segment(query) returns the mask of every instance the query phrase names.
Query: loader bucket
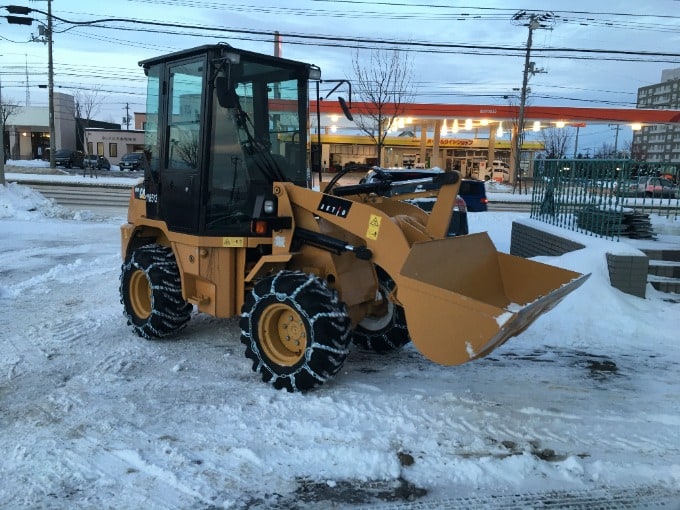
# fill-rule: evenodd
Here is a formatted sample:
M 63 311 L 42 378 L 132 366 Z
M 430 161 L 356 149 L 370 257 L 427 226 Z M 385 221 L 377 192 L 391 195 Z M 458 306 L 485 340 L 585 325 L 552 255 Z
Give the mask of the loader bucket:
M 413 244 L 397 280 L 397 298 L 404 308 L 408 328 L 412 341 L 420 352 L 432 361 L 444 365 L 460 364 L 486 355 L 511 337 L 520 333 L 542 314 L 549 310 L 568 294 L 580 286 L 589 276 L 526 259 L 498 252 L 486 232 Z

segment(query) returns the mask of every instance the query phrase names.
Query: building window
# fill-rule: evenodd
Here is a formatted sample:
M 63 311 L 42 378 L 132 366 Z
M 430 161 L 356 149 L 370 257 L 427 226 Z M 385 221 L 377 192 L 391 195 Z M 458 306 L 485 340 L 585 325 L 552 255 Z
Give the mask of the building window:
M 92 154 L 93 148 L 93 143 L 88 141 L 87 144 L 87 152 L 88 154 Z
M 102 156 L 104 155 L 104 143 L 102 142 L 97 142 L 97 155 Z
M 117 143 L 109 143 L 109 156 L 112 157 L 117 157 Z

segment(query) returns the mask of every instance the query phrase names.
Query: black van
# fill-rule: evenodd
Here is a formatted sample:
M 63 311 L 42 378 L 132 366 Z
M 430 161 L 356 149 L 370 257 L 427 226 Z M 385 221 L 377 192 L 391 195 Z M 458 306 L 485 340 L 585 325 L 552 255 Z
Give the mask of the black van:
M 85 168 L 84 158 L 84 154 L 82 151 L 78 151 L 65 149 L 62 149 L 55 151 L 55 166 L 62 166 L 68 169 L 75 167 L 78 167 L 82 169 Z
M 486 195 L 485 184 L 483 181 L 470 179 L 462 179 L 459 193 L 466 203 L 469 212 L 483 212 L 488 210 L 488 200 Z

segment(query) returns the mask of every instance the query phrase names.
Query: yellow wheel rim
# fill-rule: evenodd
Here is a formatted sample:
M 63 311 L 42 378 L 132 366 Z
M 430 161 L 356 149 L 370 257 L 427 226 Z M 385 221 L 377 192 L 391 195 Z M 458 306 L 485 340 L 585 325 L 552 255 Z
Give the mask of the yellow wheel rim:
M 259 322 L 258 329 L 260 344 L 264 354 L 273 362 L 282 366 L 293 366 L 303 358 L 307 343 L 307 334 L 304 323 L 298 313 L 288 305 L 276 304 L 266 308 Z
M 147 319 L 151 314 L 152 308 L 151 301 L 152 291 L 151 286 L 145 272 L 136 269 L 130 277 L 129 292 L 130 301 L 134 314 L 141 319 Z

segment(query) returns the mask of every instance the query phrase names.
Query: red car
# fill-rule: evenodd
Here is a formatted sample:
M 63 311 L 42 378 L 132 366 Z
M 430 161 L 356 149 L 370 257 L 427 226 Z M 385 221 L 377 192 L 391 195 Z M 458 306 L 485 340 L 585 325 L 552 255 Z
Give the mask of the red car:
M 673 198 L 678 196 L 678 186 L 674 185 L 670 180 L 659 177 L 645 177 L 640 179 L 637 183 L 631 185 L 630 191 L 639 196 L 644 196 L 654 198 Z

